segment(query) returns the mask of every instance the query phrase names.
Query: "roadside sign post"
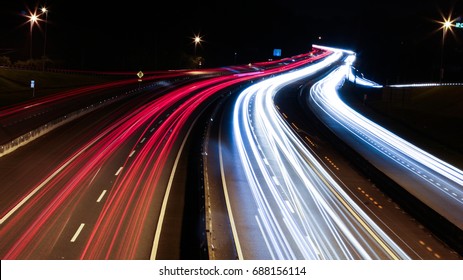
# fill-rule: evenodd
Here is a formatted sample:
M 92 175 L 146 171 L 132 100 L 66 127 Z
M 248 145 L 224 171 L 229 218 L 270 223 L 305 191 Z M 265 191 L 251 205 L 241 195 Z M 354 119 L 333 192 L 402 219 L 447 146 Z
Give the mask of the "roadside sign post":
M 35 80 L 31 80 L 30 85 L 30 86 L 32 90 L 32 97 L 35 97 Z
M 142 81 L 142 76 L 143 78 L 144 74 L 142 71 L 139 71 L 137 74 L 139 84 L 137 85 L 139 85 L 138 88 L 140 88 L 140 85 Z

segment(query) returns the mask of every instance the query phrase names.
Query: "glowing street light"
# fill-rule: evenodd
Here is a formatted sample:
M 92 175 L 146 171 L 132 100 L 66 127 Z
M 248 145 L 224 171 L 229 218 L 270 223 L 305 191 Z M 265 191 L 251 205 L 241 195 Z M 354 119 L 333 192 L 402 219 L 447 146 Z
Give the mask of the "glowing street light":
M 201 67 L 202 61 L 198 59 L 197 54 L 197 46 L 202 44 L 200 43 L 203 41 L 201 36 L 198 34 L 199 35 L 194 35 L 193 39 L 194 47 L 194 59 L 197 64 L 198 64 L 198 67 Z
M 199 35 L 195 35 L 194 38 L 194 48 L 195 46 L 194 50 L 195 51 L 194 53 L 195 58 L 196 56 L 196 52 L 198 43 L 200 45 L 202 41 L 202 39 Z
M 39 15 L 37 15 L 37 11 L 31 12 L 30 10 L 28 15 L 25 16 L 30 20 L 26 21 L 29 22 L 30 26 L 30 58 L 32 61 L 32 39 L 33 29 L 34 25 L 38 25 L 39 17 Z
M 48 11 L 47 7 L 43 6 L 41 9 L 42 14 L 45 14 L 45 24 L 44 39 L 43 56 L 43 64 L 42 66 L 44 71 L 45 69 L 45 62 L 46 52 L 47 34 L 48 16 Z
M 32 31 L 33 26 L 36 24 L 38 24 L 39 17 L 36 13 L 35 11 L 34 13 L 30 13 L 30 15 L 26 16 L 30 19 L 28 21 L 30 24 L 30 30 Z
M 440 75 L 440 83 L 442 83 L 444 75 L 443 58 L 444 48 L 445 42 L 445 38 L 447 31 L 448 30 L 450 29 L 451 30 L 452 25 L 452 21 L 449 19 L 445 19 L 443 23 L 442 21 L 442 32 L 443 30 L 442 37 L 441 56 Z
M 451 21 L 446 20 L 443 25 L 444 25 L 445 30 L 446 29 L 450 28 L 452 24 Z

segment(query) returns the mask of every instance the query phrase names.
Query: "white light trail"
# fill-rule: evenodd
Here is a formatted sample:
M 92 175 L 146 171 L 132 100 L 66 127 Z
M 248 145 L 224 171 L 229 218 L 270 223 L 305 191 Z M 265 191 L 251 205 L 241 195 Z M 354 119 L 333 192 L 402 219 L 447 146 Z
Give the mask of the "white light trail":
M 343 65 L 318 82 L 312 87 L 308 103 L 321 120 L 336 134 L 374 165 L 397 182 L 409 192 L 463 230 L 463 171 L 443 161 L 408 142 L 377 124 L 369 120 L 346 105 L 338 96 L 337 89 L 350 74 L 350 65 Z
M 407 254 L 391 240 L 345 192 L 316 159 L 294 133 L 276 109 L 273 100 L 275 93 L 285 85 L 308 76 L 340 60 L 343 54 L 338 51 L 321 61 L 299 70 L 268 79 L 246 89 L 239 95 L 234 108 L 234 135 L 242 165 L 259 214 L 256 218 L 262 234 L 262 243 L 270 251 L 269 255 L 276 259 L 408 259 Z M 256 243 L 257 237 L 252 237 Z

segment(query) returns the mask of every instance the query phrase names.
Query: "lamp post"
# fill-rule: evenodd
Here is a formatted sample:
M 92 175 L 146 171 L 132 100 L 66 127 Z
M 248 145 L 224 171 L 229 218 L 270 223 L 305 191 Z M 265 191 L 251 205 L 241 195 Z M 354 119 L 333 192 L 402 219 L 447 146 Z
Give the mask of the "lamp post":
M 34 25 L 38 23 L 39 18 L 36 11 L 32 12 L 34 13 L 30 12 L 30 14 L 26 17 L 30 19 L 28 21 L 30 24 L 30 58 L 32 61 L 32 41 L 33 35 L 32 37 L 33 31 L 33 29 Z
M 444 51 L 445 37 L 448 29 L 450 29 L 452 25 L 452 23 L 450 20 L 446 20 L 443 22 L 442 31 L 443 29 L 442 37 L 441 56 L 440 75 L 440 83 L 442 83 L 444 75 L 444 68 L 443 61 Z
M 198 43 L 200 45 L 202 41 L 201 36 L 198 35 L 200 34 L 196 35 L 195 35 L 193 39 L 194 45 L 194 58 L 196 62 L 197 59 L 197 47 Z M 199 63 L 201 62 L 198 62 L 198 65 L 200 65 Z
M 199 35 L 195 35 L 194 40 L 194 54 L 196 58 L 196 55 L 197 45 L 201 43 L 201 37 Z
M 44 40 L 43 54 L 42 61 L 42 69 L 44 72 L 45 68 L 45 64 L 46 52 L 47 34 L 48 16 L 48 10 L 44 5 L 41 10 L 43 15 L 44 13 L 45 15 L 45 23 Z

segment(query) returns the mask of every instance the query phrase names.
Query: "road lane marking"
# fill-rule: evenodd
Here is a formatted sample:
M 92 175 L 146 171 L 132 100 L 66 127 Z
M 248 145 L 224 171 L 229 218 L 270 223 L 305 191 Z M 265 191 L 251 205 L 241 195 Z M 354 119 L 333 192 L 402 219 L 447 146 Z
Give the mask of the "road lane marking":
M 101 170 L 101 166 L 92 178 L 90 182 L 90 184 L 92 184 L 94 180 L 100 171 Z
M 70 241 L 71 242 L 75 242 L 77 238 L 81 232 L 83 228 L 86 225 L 83 223 L 81 223 L 79 227 Z
M 276 176 L 272 176 L 272 178 L 274 182 L 274 183 L 276 186 L 280 186 L 280 184 Z
M 137 150 L 133 150 L 129 155 L 129 157 L 132 157 L 136 151 Z
M 236 226 L 232 212 L 230 199 L 228 195 L 228 190 L 225 177 L 224 165 L 223 162 L 221 134 L 222 135 L 220 128 L 219 129 L 219 160 L 222 183 L 228 215 L 229 216 L 230 224 L 232 230 L 232 234 L 234 241 L 239 260 L 243 260 L 244 259 L 239 239 Z
M 295 131 L 299 131 L 300 130 L 297 125 L 293 122 L 292 124 L 291 122 L 292 126 L 297 130 Z
M 121 171 L 122 171 L 123 167 L 120 167 L 116 173 L 115 172 L 115 176 L 118 176 Z
M 165 193 L 161 208 L 159 217 L 155 232 L 152 249 L 151 251 L 150 260 L 156 260 L 157 251 L 159 246 L 159 242 L 162 230 L 162 226 L 164 219 L 166 211 L 167 205 L 175 174 L 180 158 L 187 140 L 189 136 L 193 126 L 192 124 L 189 129 L 184 138 L 180 148 L 178 151 L 172 170 Z M 192 123 L 196 123 L 197 118 L 196 118 L 194 122 Z
M 96 202 L 99 203 L 101 201 L 105 194 L 107 190 L 103 190 L 103 191 L 100 195 Z
M 287 200 L 285 200 L 285 202 L 287 205 L 287 206 L 292 213 L 294 214 L 295 212 L 292 206 L 291 207 L 291 203 Z
M 265 230 L 264 230 L 262 225 L 260 221 L 259 222 L 259 218 L 256 214 L 255 217 L 255 218 L 257 222 L 259 229 L 263 238 L 269 252 L 271 256 L 271 259 L 275 259 L 275 257 L 272 249 L 270 248 L 272 247 L 269 242 L 267 236 L 266 238 Z
M 6 214 L 0 219 L 0 225 L 2 224 L 21 207 L 33 196 L 49 182 L 55 177 L 71 163 L 84 152 L 92 146 L 104 136 L 102 133 L 101 135 L 87 145 L 66 162 L 38 186 L 31 192 L 25 197 L 14 207 Z
M 308 162 L 308 163 L 314 171 L 323 182 L 328 189 L 338 200 L 353 217 L 353 218 L 359 222 L 359 223 L 369 234 L 385 251 L 388 255 L 392 257 L 392 259 L 397 260 L 399 259 L 399 256 L 387 245 L 373 228 L 371 228 L 367 221 L 362 218 L 350 204 L 343 196 L 343 195 L 338 192 L 335 187 L 330 184 L 330 183 L 313 164 Z

